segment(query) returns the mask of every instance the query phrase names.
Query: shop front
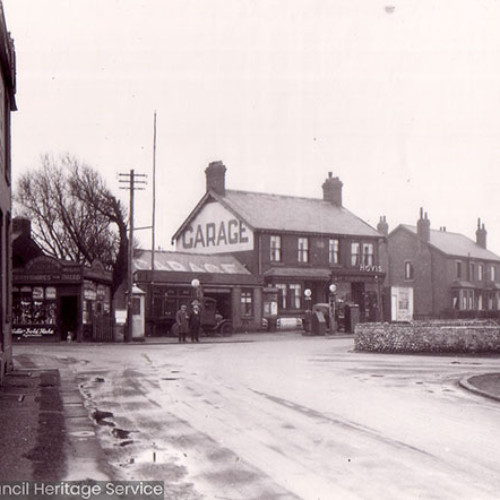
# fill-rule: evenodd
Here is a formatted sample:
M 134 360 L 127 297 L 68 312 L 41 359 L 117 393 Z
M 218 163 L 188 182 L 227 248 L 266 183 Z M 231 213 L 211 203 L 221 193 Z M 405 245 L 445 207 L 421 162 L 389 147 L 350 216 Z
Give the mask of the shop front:
M 355 306 L 359 311 L 359 321 L 381 321 L 381 288 L 385 275 L 379 268 L 368 271 L 340 268 L 322 268 L 274 267 L 265 272 L 265 284 L 276 289 L 278 293 L 278 307 L 277 316 L 281 323 L 291 323 L 297 319 L 304 318 L 315 304 L 328 304 L 334 299 L 336 312 L 342 316 L 346 306 L 350 307 Z M 331 290 L 335 290 L 333 298 Z M 335 285 L 333 289 L 330 285 Z
M 245 267 L 232 256 L 207 255 L 176 252 L 155 252 L 154 270 L 152 264 L 150 251 L 138 251 L 134 258 L 134 283 L 146 292 L 146 336 L 159 336 L 176 335 L 172 329 L 176 313 L 182 304 L 191 307 L 195 301 L 201 305 L 204 311 L 202 328 L 206 334 L 225 334 L 234 331 L 248 331 L 260 328 L 262 321 L 262 291 L 261 280 L 250 273 Z
M 90 267 L 44 256 L 31 259 L 24 267 L 13 268 L 12 323 L 13 338 L 18 341 L 35 340 L 51 342 L 64 341 L 93 341 L 112 340 L 111 317 L 111 296 L 110 292 L 111 274 L 103 268 L 102 264 L 96 262 Z

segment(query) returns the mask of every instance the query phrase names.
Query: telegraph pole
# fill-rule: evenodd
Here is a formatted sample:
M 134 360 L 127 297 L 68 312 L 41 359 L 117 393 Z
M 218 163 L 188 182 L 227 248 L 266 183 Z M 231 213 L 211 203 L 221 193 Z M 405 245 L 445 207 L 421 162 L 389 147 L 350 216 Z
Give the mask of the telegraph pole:
M 127 287 L 128 291 L 127 304 L 127 326 L 124 338 L 124 342 L 130 342 L 132 339 L 132 334 L 133 328 L 132 323 L 133 311 L 132 307 L 133 278 L 133 246 L 134 224 L 134 192 L 137 190 L 144 190 L 146 182 L 145 178 L 148 177 L 144 174 L 136 174 L 132 168 L 128 174 L 122 173 L 119 174 L 119 181 L 122 185 L 120 189 L 130 190 L 129 211 L 129 242 Z

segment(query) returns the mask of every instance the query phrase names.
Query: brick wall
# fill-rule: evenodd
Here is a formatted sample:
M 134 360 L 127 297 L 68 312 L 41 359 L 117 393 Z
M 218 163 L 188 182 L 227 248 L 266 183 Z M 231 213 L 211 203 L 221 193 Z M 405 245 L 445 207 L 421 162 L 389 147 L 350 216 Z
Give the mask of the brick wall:
M 443 321 L 414 322 L 410 324 L 368 323 L 355 325 L 355 350 L 363 352 L 399 353 L 500 353 L 500 327 L 496 322 L 485 320 L 457 321 Z

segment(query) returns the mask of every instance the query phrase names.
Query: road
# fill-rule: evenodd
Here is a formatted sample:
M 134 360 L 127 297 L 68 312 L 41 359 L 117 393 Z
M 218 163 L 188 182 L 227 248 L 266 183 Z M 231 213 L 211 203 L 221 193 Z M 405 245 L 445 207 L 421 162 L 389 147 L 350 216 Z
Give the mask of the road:
M 90 414 L 98 412 L 96 425 L 101 445 L 117 479 L 165 479 L 167 498 L 183 500 L 214 499 L 248 500 L 275 499 L 496 499 L 500 490 L 499 462 L 500 404 L 465 391 L 457 382 L 466 375 L 500 371 L 500 357 L 456 357 L 384 355 L 353 352 L 353 339 L 308 338 L 293 333 L 276 337 L 264 336 L 253 342 L 182 344 L 16 346 L 15 355 L 19 367 L 28 359 L 44 367 L 59 367 L 76 372 Z

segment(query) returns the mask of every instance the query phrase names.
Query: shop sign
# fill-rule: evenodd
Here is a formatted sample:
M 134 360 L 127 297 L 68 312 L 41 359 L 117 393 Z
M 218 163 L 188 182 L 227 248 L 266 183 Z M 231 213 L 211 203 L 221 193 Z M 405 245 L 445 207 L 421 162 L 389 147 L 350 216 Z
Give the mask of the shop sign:
M 177 241 L 177 250 L 195 253 L 217 253 L 253 250 L 253 233 L 246 224 L 218 203 L 208 203 L 193 220 L 189 226 L 185 228 Z
M 43 287 L 33 287 L 33 296 L 32 294 L 33 300 L 43 300 L 44 296 L 44 292 Z
M 47 300 L 55 300 L 56 298 L 56 288 L 54 287 L 47 287 L 45 292 L 45 296 Z
M 96 300 L 97 293 L 96 290 L 96 284 L 92 282 L 88 281 L 84 281 L 84 299 L 87 300 Z
M 55 328 L 46 326 L 42 327 L 14 327 L 11 334 L 20 336 L 26 338 L 30 337 L 31 338 L 35 337 L 42 338 L 40 337 L 50 336 L 55 334 Z
M 360 265 L 359 270 L 363 272 L 382 272 L 382 266 L 380 265 Z

